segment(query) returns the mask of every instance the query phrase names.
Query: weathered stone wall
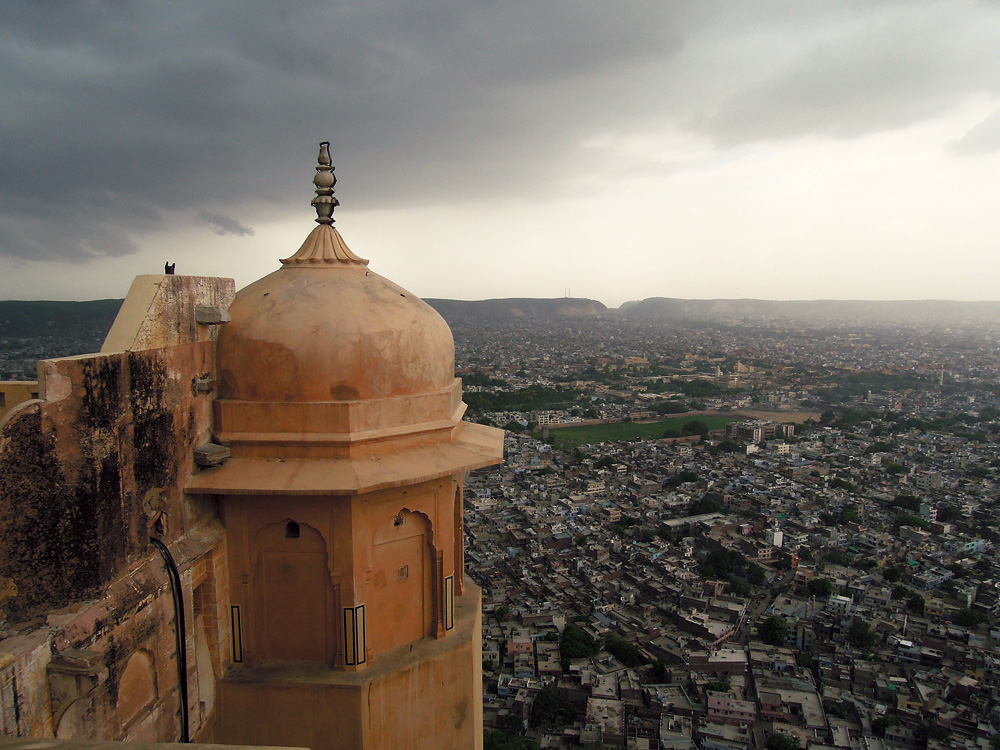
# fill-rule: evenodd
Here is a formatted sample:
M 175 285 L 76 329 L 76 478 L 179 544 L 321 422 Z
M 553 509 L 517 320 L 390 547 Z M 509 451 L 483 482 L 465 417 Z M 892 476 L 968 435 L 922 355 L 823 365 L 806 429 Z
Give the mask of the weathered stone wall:
M 202 325 L 204 321 L 217 318 L 214 312 L 228 309 L 235 295 L 234 282 L 230 279 L 207 277 L 164 275 L 145 275 L 136 277 L 110 331 L 101 349 L 102 353 L 131 350 L 143 350 L 199 341 L 216 341 L 219 328 L 214 325 Z
M 10 416 L 0 432 L 0 573 L 17 591 L 0 606 L 10 621 L 26 621 L 76 600 L 90 597 L 149 553 L 150 528 L 159 523 L 166 541 L 177 538 L 187 527 L 181 487 L 191 473 L 193 448 L 209 439 L 210 397 L 195 390 L 194 379 L 212 369 L 212 345 L 191 344 L 174 348 L 54 360 L 44 363 L 47 400 L 29 403 Z
M 182 490 L 194 472 L 194 449 L 210 440 L 215 362 L 214 334 L 180 328 L 169 335 L 149 334 L 159 306 L 186 305 L 167 319 L 195 320 L 196 306 L 232 298 L 232 281 L 179 278 L 162 283 L 135 328 L 147 330 L 145 341 L 151 347 L 40 362 L 41 399 L 20 404 L 0 426 L 0 734 L 21 736 L 156 741 L 180 740 L 183 713 L 192 737 L 212 721 L 215 690 L 229 636 L 222 624 L 228 614 L 227 552 L 216 504 L 211 496 L 187 497 Z M 166 565 L 150 536 L 165 542 L 179 570 L 187 658 L 181 661 L 177 640 L 178 619 Z M 188 691 L 187 712 L 182 712 L 181 674 Z M 198 293 L 179 294 L 190 287 Z

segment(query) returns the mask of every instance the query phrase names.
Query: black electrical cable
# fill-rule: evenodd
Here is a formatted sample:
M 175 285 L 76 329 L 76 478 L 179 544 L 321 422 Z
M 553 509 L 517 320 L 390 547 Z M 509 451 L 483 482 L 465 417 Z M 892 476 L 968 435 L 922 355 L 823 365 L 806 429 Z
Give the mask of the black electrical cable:
M 175 618 L 176 642 L 179 682 L 181 729 L 180 742 L 185 743 L 190 743 L 189 724 L 187 659 L 185 618 L 183 596 L 180 574 L 176 564 L 167 546 L 159 538 L 151 537 L 150 541 L 159 551 L 165 563 L 171 587 Z

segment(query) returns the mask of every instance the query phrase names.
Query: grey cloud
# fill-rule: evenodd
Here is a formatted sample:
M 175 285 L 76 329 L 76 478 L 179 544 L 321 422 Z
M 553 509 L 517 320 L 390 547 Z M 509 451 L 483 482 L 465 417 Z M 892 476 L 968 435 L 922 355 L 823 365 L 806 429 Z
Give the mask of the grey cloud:
M 345 205 L 372 207 L 480 195 L 537 184 L 599 110 L 614 106 L 614 91 L 598 104 L 587 75 L 663 53 L 679 43 L 657 2 L 638 6 L 649 18 L 620 13 L 602 4 L 518 2 L 495 7 L 453 1 L 414 5 L 410 3 L 288 3 L 274 6 L 188 3 L 166 4 L 89 3 L 55 15 L 45 4 L 13 3 L 0 8 L 0 65 L 5 70 L 0 125 L 6 147 L 0 157 L 0 204 L 18 205 L 21 218 L 44 224 L 53 192 L 70 210 L 80 242 L 38 247 L 8 224 L 0 254 L 80 258 L 120 252 L 160 219 L 160 209 L 191 210 L 208 203 L 235 214 L 248 202 L 278 211 L 294 199 L 309 213 L 311 162 L 317 141 L 331 138 L 342 184 L 337 193 Z
M 199 222 L 211 226 L 217 235 L 254 236 L 254 232 L 251 228 L 247 227 L 230 217 L 223 215 L 207 211 L 200 211 L 197 216 Z
M 563 183 L 583 141 L 596 134 L 684 123 L 723 144 L 817 132 L 849 136 L 927 116 L 969 92 L 995 90 L 997 43 L 992 9 L 962 6 L 935 40 L 932 22 L 907 21 L 898 9 L 920 7 L 945 17 L 953 3 L 872 4 L 883 16 L 859 4 L 782 2 L 737 5 L 727 2 L 619 4 L 584 0 L 514 0 L 505 4 L 440 0 L 395 2 L 302 2 L 273 4 L 92 2 L 53 6 L 35 1 L 0 5 L 0 138 L 0 255 L 80 259 L 133 252 L 143 233 L 162 225 L 161 211 L 196 213 L 212 205 L 216 220 L 250 213 L 265 220 L 294 206 L 310 217 L 312 164 L 318 140 L 332 140 L 342 211 L 507 195 L 536 196 Z M 773 37 L 775 55 L 752 59 L 704 54 L 712 45 L 737 51 L 754 34 Z M 208 221 L 220 231 L 244 230 L 238 222 Z
M 796 33 L 794 26 L 786 26 L 787 46 L 780 52 L 749 63 L 738 86 L 714 105 L 710 103 L 689 121 L 692 128 L 710 135 L 720 145 L 733 145 L 767 139 L 819 135 L 846 139 L 889 129 L 900 128 L 940 114 L 977 92 L 1000 92 L 1000 47 L 994 31 L 1000 21 L 998 8 L 925 2 L 901 4 L 871 4 L 862 9 L 841 4 L 823 23 L 812 24 Z
M 1000 150 L 1000 110 L 997 110 L 977 124 L 961 137 L 948 144 L 948 148 L 953 153 L 966 156 L 994 152 Z
M 0 246 L 6 255 L 24 260 L 68 260 L 72 262 L 83 262 L 102 257 L 121 257 L 136 252 L 138 247 L 132 237 L 117 224 L 106 224 L 98 221 L 82 222 L 48 220 L 31 215 L 15 215 L 5 214 L 0 216 Z

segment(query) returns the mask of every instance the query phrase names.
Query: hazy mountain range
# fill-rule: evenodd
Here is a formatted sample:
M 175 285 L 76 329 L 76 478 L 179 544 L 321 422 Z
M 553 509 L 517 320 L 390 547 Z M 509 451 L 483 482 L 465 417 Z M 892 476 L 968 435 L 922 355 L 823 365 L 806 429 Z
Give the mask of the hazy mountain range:
M 122 305 L 123 299 L 107 299 L 81 302 L 53 301 L 10 301 L 0 300 L 0 338 L 30 338 L 42 335 L 49 336 L 91 338 L 98 335 L 102 342 Z
M 944 326 L 965 324 L 1000 325 L 1000 302 L 965 302 L 932 300 L 916 301 L 848 301 L 838 300 L 778 301 L 743 299 L 690 300 L 657 297 L 627 302 L 615 310 L 596 300 L 569 298 L 545 299 L 502 299 L 471 301 L 428 299 L 428 303 L 435 307 L 450 324 L 511 319 L 559 319 L 598 316 L 610 316 L 636 319 L 735 324 L 764 324 L 774 322 L 813 324 L 843 323 L 864 325 L 905 323 Z
M 603 316 L 639 319 L 727 324 L 762 324 L 777 322 L 810 324 L 829 323 L 855 324 L 910 323 L 942 326 L 971 324 L 980 325 L 1000 325 L 1000 302 L 966 302 L 935 300 L 907 301 L 845 301 L 841 300 L 777 301 L 745 299 L 690 300 L 667 298 L 653 298 L 628 302 L 615 310 L 596 300 L 573 298 L 540 299 L 526 298 L 510 298 L 477 301 L 426 299 L 452 326 L 511 320 L 551 320 Z M 76 337 L 96 340 L 99 347 L 123 300 L 110 299 L 82 302 L 40 301 L 0 301 L 0 338 L 28 338 L 42 336 Z
M 772 322 L 777 321 L 811 323 L 849 323 L 866 324 L 889 323 L 914 323 L 944 325 L 969 324 L 1000 324 L 1000 302 L 967 302 L 942 300 L 884 301 L 846 300 L 775 301 L 747 299 L 687 300 L 658 297 L 624 303 L 616 312 L 621 315 L 633 318 L 667 319 L 738 323 Z
M 443 299 L 425 299 L 433 307 L 452 325 L 468 322 L 481 322 L 511 319 L 548 319 L 590 317 L 609 314 L 609 310 L 603 303 L 594 300 L 574 298 L 540 299 L 528 298 L 510 298 L 476 301 L 451 300 Z

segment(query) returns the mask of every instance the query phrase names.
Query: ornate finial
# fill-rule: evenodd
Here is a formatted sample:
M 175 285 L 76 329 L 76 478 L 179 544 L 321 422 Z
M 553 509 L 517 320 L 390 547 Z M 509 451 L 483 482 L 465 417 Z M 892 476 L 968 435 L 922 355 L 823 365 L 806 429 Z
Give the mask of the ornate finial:
M 340 203 L 333 194 L 336 181 L 329 151 L 329 142 L 320 142 L 320 147 L 314 182 L 317 194 L 311 204 L 316 210 L 317 214 L 316 222 L 320 224 L 333 224 L 332 212 Z
M 283 265 L 294 268 L 311 267 L 320 268 L 335 265 L 368 265 L 368 260 L 359 257 L 350 250 L 333 224 L 332 212 L 339 202 L 333 195 L 333 188 L 336 183 L 329 151 L 329 142 L 321 142 L 314 182 L 317 194 L 312 203 L 317 212 L 316 222 L 320 225 L 315 227 L 295 254 L 280 261 Z

